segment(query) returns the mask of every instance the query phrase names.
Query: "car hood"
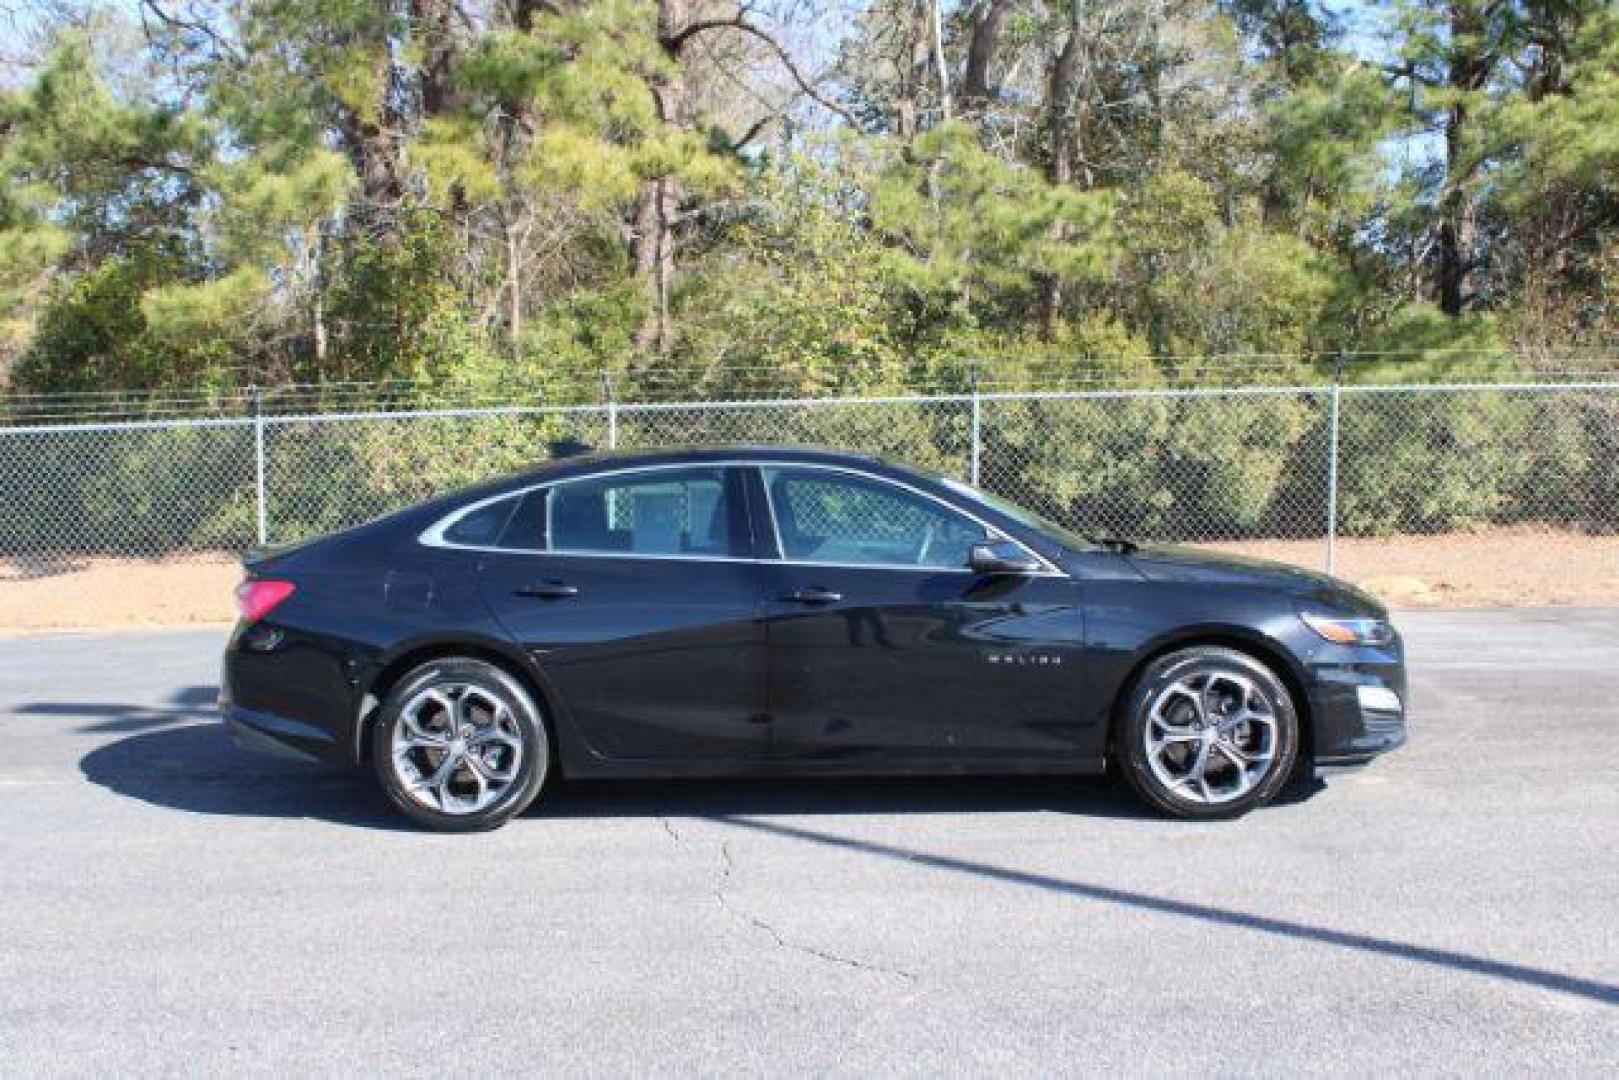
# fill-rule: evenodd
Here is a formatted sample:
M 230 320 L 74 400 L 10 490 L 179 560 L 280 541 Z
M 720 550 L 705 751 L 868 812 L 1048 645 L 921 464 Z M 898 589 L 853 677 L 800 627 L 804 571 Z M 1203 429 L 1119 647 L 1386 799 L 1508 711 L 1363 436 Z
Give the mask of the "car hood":
M 1302 600 L 1318 603 L 1333 610 L 1379 618 L 1387 617 L 1386 608 L 1371 595 L 1330 575 L 1279 562 L 1172 545 L 1143 544 L 1129 554 L 1129 559 L 1148 580 L 1196 584 L 1245 586 L 1278 590 Z

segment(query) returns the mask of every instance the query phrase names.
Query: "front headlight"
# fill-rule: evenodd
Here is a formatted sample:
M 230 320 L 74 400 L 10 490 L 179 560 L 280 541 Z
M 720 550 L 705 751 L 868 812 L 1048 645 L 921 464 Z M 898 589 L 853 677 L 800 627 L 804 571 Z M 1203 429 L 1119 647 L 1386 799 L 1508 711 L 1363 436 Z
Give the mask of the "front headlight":
M 1380 619 L 1332 616 L 1310 611 L 1301 611 L 1301 617 L 1306 624 L 1321 637 L 1336 644 L 1381 646 L 1389 644 L 1395 639 L 1392 624 Z

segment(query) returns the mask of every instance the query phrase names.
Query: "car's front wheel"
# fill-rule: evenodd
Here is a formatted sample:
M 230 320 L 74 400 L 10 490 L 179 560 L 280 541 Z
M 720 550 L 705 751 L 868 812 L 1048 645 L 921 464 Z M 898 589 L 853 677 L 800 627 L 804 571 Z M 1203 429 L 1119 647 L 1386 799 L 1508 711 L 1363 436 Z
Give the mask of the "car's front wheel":
M 537 796 L 549 770 L 551 754 L 545 726 L 534 699 L 518 681 L 496 665 L 469 658 L 449 658 L 427 662 L 400 679 L 379 707 L 372 754 L 379 780 L 393 804 L 418 823 L 440 831 L 468 832 L 494 829 L 527 807 Z
M 1199 819 L 1235 817 L 1269 801 L 1287 782 L 1298 753 L 1299 720 L 1290 691 L 1269 667 L 1245 653 L 1222 647 L 1192 647 L 1167 654 L 1154 661 L 1134 683 L 1115 733 L 1115 750 L 1126 779 L 1149 804 L 1176 816 Z

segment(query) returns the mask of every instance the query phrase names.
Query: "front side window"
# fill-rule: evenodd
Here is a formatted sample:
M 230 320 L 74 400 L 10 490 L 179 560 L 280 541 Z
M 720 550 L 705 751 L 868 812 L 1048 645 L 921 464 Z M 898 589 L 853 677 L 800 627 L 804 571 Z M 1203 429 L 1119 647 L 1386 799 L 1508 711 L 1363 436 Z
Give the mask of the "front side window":
M 880 481 L 834 471 L 790 468 L 764 468 L 762 472 L 785 559 L 800 562 L 935 568 L 966 568 L 972 545 L 986 539 L 986 530 L 973 520 L 920 495 Z
M 546 506 L 550 550 L 558 552 L 607 553 L 690 556 L 722 556 L 734 553 L 731 507 L 723 468 L 693 468 L 654 470 L 564 482 L 551 487 Z

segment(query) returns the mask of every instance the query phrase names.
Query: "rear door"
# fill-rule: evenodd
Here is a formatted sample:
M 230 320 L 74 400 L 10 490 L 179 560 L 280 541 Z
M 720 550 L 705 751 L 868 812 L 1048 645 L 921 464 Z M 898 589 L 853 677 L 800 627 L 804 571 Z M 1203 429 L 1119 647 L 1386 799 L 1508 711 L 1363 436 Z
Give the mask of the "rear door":
M 764 563 L 769 650 L 769 699 L 777 756 L 826 763 L 961 765 L 1075 760 L 1082 738 L 1083 640 L 1079 586 L 1055 569 L 1029 576 L 979 575 L 967 567 L 970 546 L 993 534 L 984 524 L 931 496 L 888 479 L 827 466 L 763 465 L 755 472 L 756 499 L 772 520 L 760 530 L 777 557 Z
M 746 557 L 750 544 L 739 470 L 721 466 L 650 467 L 588 476 L 554 484 L 525 495 L 502 530 L 502 550 L 484 550 L 479 588 L 491 611 L 545 672 L 590 750 L 606 760 L 655 762 L 746 761 L 764 757 L 769 745 L 765 715 L 765 650 L 760 569 Z

